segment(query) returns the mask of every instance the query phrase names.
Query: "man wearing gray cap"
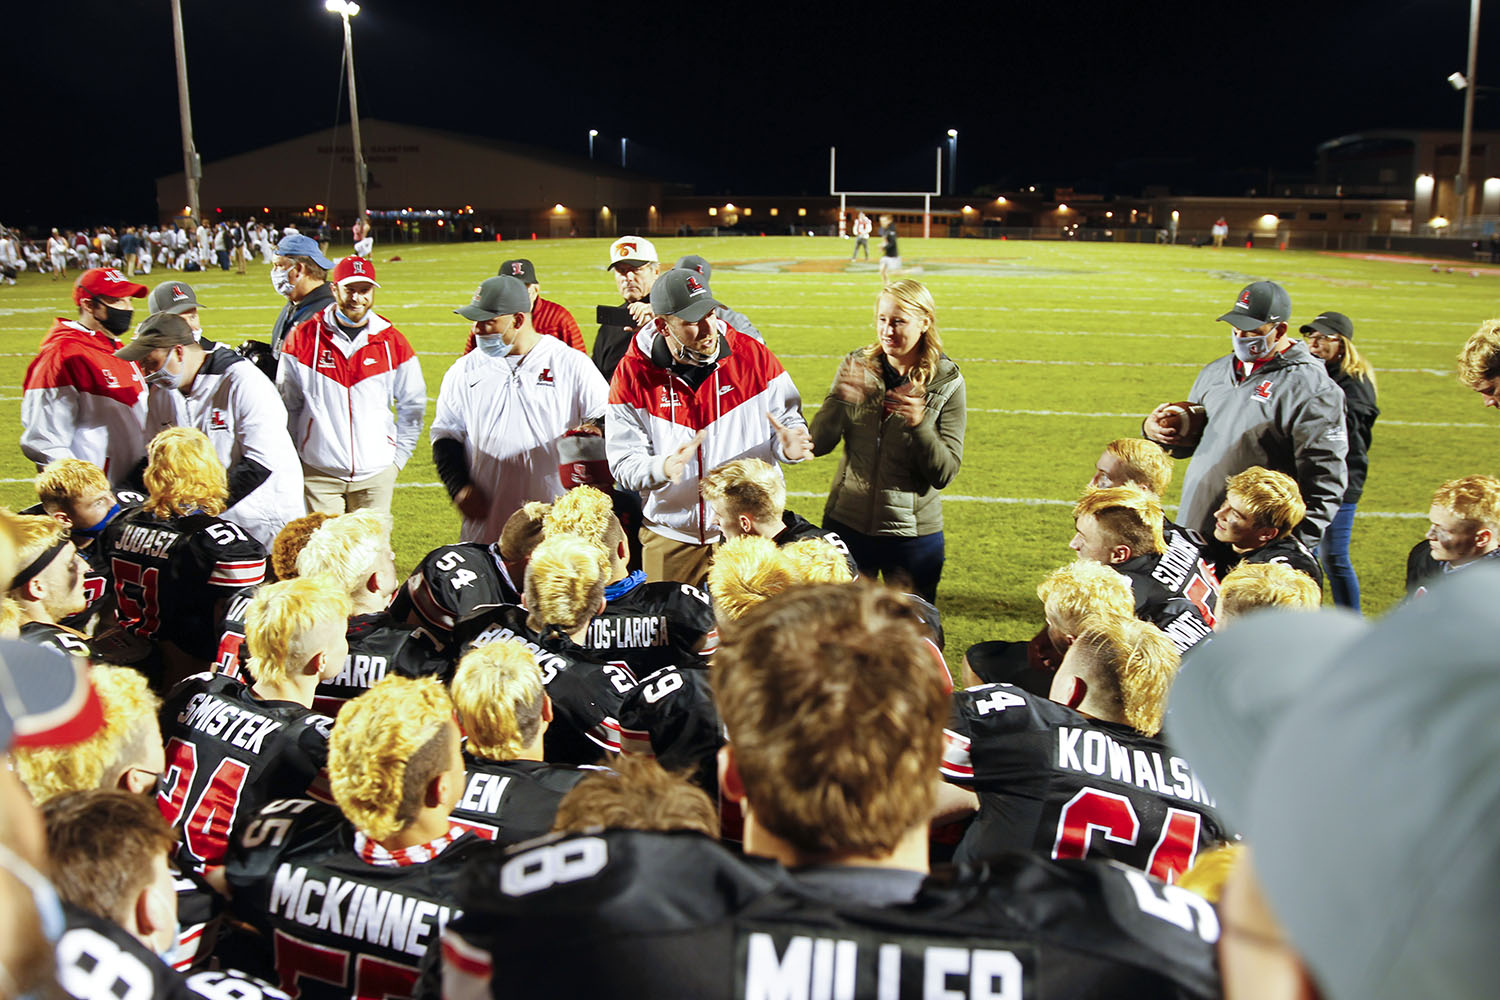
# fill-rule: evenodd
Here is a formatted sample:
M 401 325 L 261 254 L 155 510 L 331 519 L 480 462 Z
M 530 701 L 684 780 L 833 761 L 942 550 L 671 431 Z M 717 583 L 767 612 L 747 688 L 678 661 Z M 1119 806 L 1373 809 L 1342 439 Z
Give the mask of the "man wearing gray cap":
M 207 435 L 226 471 L 229 494 L 223 519 L 238 525 L 268 550 L 282 526 L 305 513 L 301 464 L 288 432 L 286 411 L 275 387 L 254 364 L 231 349 L 202 338 L 184 315 L 162 310 L 141 322 L 131 343 L 115 352 L 117 357 L 138 363 L 148 387 L 146 434 L 148 441 L 163 429 L 176 426 L 193 427 Z M 196 302 L 186 285 L 174 284 L 188 296 L 177 303 L 196 315 Z M 153 305 L 163 289 L 170 295 L 174 283 L 167 283 L 152 293 Z
M 181 316 L 193 330 L 195 337 L 202 337 L 202 327 L 198 313 L 200 305 L 196 298 L 195 290 L 185 282 L 177 280 L 160 283 L 152 290 L 148 298 L 146 311 L 148 316 L 160 313 L 168 313 Z
M 1500 915 L 1500 853 L 1493 832 L 1500 813 L 1500 726 L 1500 687 L 1491 638 L 1479 627 L 1500 603 L 1500 569 L 1484 566 L 1435 584 L 1431 600 L 1404 604 L 1373 627 L 1347 611 L 1263 612 L 1236 622 L 1190 658 L 1171 696 L 1170 738 L 1192 758 L 1229 820 L 1243 831 L 1250 852 L 1231 872 L 1222 894 L 1220 954 L 1226 998 L 1322 997 L 1328 1000 L 1394 1000 L 1415 997 L 1460 1000 L 1493 996 L 1499 963 L 1493 937 Z
M 1208 537 L 1214 533 L 1215 513 L 1224 503 L 1226 479 L 1255 465 L 1287 474 L 1297 482 L 1307 513 L 1295 533 L 1313 551 L 1337 512 L 1345 492 L 1347 443 L 1344 394 L 1305 345 L 1288 337 L 1291 303 L 1285 288 L 1272 281 L 1259 281 L 1246 286 L 1220 321 L 1230 325 L 1232 353 L 1209 363 L 1199 374 L 1183 404 L 1160 404 L 1144 419 L 1143 434 L 1177 458 L 1192 457 L 1184 478 L 1178 523 Z
M 334 303 L 334 293 L 326 277 L 334 265 L 323 253 L 317 241 L 307 236 L 295 232 L 282 238 L 277 245 L 271 269 L 271 282 L 276 291 L 288 300 L 272 328 L 270 344 L 273 355 L 279 357 L 282 343 L 292 329 Z
M 761 342 L 765 342 L 764 337 L 746 315 L 721 304 L 714 311 L 714 315 L 725 322 L 728 326 Z M 686 255 L 677 262 L 675 267 L 688 269 L 698 272 L 706 282 L 711 279 L 712 265 L 700 255 Z
M 456 361 L 444 376 L 430 433 L 437 472 L 462 515 L 461 541 L 495 543 L 509 516 L 530 500 L 550 501 L 561 494 L 559 440 L 570 428 L 603 418 L 609 389 L 587 356 L 556 339 L 539 335 L 531 324 L 531 298 L 522 280 L 501 274 L 483 281 L 469 303 L 453 311 L 470 321 L 477 348 Z
M 702 584 L 720 530 L 708 522 L 709 507 L 700 496 L 699 479 L 710 470 L 732 459 L 759 458 L 769 462 L 797 462 L 812 458 L 812 440 L 800 410 L 800 395 L 779 361 L 763 344 L 730 328 L 713 313 L 719 305 L 706 282 L 694 269 L 673 269 L 655 280 L 650 297 L 651 319 L 635 334 L 611 381 L 605 444 L 618 487 L 644 492 L 643 567 L 650 579 Z

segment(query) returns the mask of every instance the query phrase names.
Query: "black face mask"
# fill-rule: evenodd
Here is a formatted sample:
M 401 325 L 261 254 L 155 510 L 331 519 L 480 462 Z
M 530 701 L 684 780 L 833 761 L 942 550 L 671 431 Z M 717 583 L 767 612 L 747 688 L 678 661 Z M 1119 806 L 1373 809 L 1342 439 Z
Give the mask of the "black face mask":
M 104 305 L 106 316 L 99 321 L 104 329 L 111 334 L 117 337 L 123 334 L 129 330 L 133 316 L 133 311 L 128 309 L 120 309 Z

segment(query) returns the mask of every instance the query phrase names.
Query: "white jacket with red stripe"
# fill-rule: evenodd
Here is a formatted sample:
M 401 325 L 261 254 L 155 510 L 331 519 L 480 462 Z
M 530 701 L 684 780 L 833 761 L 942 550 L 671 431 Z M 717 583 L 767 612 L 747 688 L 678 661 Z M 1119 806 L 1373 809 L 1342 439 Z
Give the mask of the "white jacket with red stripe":
M 145 386 L 136 364 L 113 357 L 120 344 L 103 331 L 92 331 L 75 321 L 59 317 L 42 343 L 38 355 L 27 368 L 23 385 L 21 449 L 39 468 L 57 459 L 73 457 L 94 463 L 117 485 L 126 479 L 145 455 L 144 423 L 146 410 Z
M 426 409 L 426 387 L 419 363 L 407 339 L 382 316 L 371 314 L 366 325 L 352 341 L 335 327 L 333 305 L 295 327 L 283 342 L 276 382 L 286 406 L 291 437 L 304 465 L 316 472 L 350 482 L 365 479 L 408 461 L 420 436 Z
M 739 458 L 758 458 L 773 463 L 788 461 L 766 416 L 773 415 L 785 426 L 805 426 L 798 391 L 777 358 L 763 344 L 720 323 L 721 356 L 696 390 L 652 355 L 661 320 L 653 320 L 638 332 L 612 376 L 606 432 L 607 455 L 618 487 L 643 491 L 646 526 L 667 538 L 703 545 L 719 539 L 719 529 L 707 525 L 709 510 L 699 491 L 700 477 L 720 464 Z M 704 428 L 708 432 L 695 457 L 688 462 L 678 483 L 670 483 L 663 471 L 666 458 Z

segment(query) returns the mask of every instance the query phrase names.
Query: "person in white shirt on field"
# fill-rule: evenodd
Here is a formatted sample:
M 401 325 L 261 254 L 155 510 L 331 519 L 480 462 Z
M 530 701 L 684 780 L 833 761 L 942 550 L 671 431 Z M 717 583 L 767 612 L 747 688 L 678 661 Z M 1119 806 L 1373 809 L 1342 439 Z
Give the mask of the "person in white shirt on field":
M 568 429 L 604 418 L 609 389 L 589 357 L 552 337 L 538 335 L 531 323 L 532 302 L 525 283 L 503 274 L 483 281 L 470 303 L 454 311 L 472 322 L 477 348 L 459 359 L 444 376 L 430 433 L 437 471 L 462 515 L 462 541 L 496 542 L 508 517 L 530 500 L 550 501 L 563 493 L 558 441 Z

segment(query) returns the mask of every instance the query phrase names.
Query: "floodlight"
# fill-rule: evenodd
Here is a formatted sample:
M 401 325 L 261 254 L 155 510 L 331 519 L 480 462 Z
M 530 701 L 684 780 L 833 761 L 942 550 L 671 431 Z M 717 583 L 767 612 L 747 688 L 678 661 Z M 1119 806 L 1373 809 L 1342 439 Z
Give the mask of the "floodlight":
M 1467 77 L 1461 72 L 1454 72 L 1447 77 L 1447 81 L 1455 91 L 1461 91 L 1467 88 L 1468 84 Z
M 947 132 L 948 137 L 956 139 L 958 135 L 957 129 L 953 129 L 949 128 Z
M 597 129 L 590 129 L 588 133 L 590 137 L 597 137 L 599 133 Z

